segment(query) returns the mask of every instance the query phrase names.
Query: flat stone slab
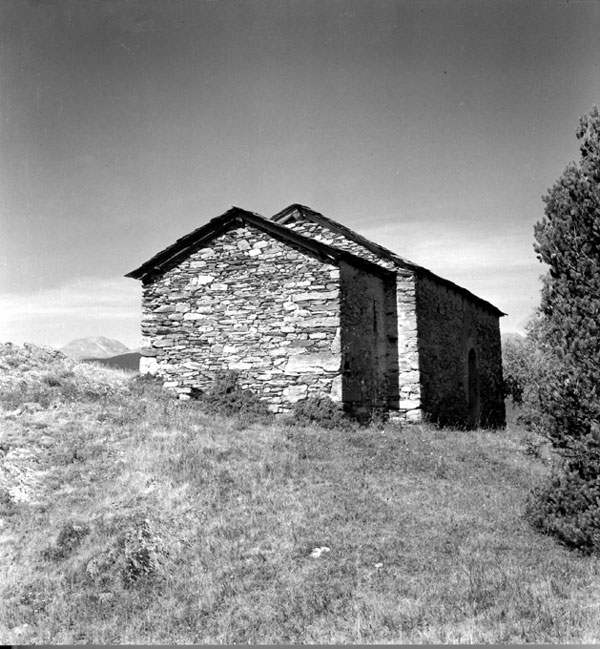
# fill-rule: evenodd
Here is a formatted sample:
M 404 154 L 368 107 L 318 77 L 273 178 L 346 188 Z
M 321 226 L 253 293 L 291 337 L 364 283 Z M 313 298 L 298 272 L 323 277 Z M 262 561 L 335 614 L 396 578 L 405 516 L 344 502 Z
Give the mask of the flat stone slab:
M 340 371 L 341 361 L 341 356 L 336 354 L 326 353 L 315 353 L 311 354 L 305 354 L 290 357 L 285 367 L 285 374 L 292 374 L 317 373 L 330 372 L 336 372 Z
M 307 385 L 294 385 L 284 388 L 283 393 L 283 397 L 287 402 L 291 403 L 295 403 L 307 397 L 308 387 Z

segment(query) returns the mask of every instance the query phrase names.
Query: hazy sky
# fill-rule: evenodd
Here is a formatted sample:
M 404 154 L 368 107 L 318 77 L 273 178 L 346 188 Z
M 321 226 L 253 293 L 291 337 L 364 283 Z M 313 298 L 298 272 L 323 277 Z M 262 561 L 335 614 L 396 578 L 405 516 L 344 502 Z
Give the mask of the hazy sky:
M 579 116 L 600 102 L 600 1 L 518 0 L 0 0 L 0 341 L 31 342 L 60 346 L 77 337 L 107 335 L 135 348 L 139 340 L 140 282 L 122 276 L 176 239 L 235 205 L 269 216 L 291 203 L 301 202 L 478 294 L 510 315 L 502 320 L 502 331 L 521 331 L 539 300 L 538 276 L 545 270 L 533 253 L 533 224 L 544 215 L 541 197 L 578 153 L 575 131 Z

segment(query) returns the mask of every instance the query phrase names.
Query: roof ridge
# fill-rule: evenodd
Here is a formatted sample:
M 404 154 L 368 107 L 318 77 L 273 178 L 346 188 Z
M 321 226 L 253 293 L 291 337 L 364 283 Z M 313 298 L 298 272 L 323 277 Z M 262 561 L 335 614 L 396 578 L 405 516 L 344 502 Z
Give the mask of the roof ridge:
M 348 251 L 324 243 L 308 237 L 266 218 L 260 214 L 233 206 L 229 210 L 210 220 L 205 224 L 177 240 L 125 276 L 143 280 L 159 273 L 176 264 L 192 252 L 196 246 L 226 231 L 229 225 L 237 219 L 271 234 L 275 238 L 286 241 L 329 260 L 349 259 L 353 263 L 385 276 L 393 276 L 394 272 Z
M 424 268 L 416 263 L 404 258 L 390 250 L 379 244 L 370 240 L 344 225 L 318 212 L 307 206 L 298 203 L 294 203 L 270 218 L 273 220 L 283 217 L 295 210 L 301 211 L 302 215 L 309 219 L 317 222 L 331 229 L 337 229 L 341 235 L 347 236 L 356 243 L 363 246 L 373 254 L 387 258 L 396 264 L 409 269 L 414 270 Z
M 300 211 L 302 216 L 348 238 L 362 246 L 375 255 L 393 262 L 396 266 L 425 275 L 459 292 L 472 298 L 501 315 L 507 315 L 491 303 L 452 281 L 444 278 L 423 266 L 404 258 L 383 246 L 368 239 L 335 220 L 329 218 L 307 206 L 297 203 L 290 205 L 271 217 L 272 220 L 282 219 L 294 210 Z

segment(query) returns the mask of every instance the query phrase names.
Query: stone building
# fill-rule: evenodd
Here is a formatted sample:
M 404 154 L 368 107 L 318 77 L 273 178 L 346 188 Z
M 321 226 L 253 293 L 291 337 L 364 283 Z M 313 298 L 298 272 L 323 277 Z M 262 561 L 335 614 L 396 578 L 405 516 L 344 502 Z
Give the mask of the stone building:
M 262 397 L 274 412 L 285 412 L 296 402 L 313 395 L 327 395 L 358 416 L 382 408 L 399 418 L 414 422 L 427 418 L 442 424 L 498 427 L 504 424 L 499 318 L 504 314 L 485 300 L 372 242 L 307 207 L 294 204 L 269 219 L 235 207 L 182 238 L 127 275 L 143 282 L 141 373 L 154 373 L 183 398 L 208 387 L 219 370 L 237 370 L 242 384 Z

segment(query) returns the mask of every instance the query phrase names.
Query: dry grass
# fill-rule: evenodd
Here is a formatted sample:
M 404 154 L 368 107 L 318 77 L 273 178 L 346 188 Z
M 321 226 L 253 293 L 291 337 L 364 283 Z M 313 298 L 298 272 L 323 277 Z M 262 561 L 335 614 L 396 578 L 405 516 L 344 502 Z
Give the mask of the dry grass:
M 36 394 L 35 381 L 45 382 L 42 407 L 29 406 L 16 415 L 13 389 L 0 438 L 4 456 L 0 550 L 0 635 L 6 643 L 301 643 L 592 642 L 600 640 L 600 619 L 597 606 L 600 578 L 599 560 L 575 555 L 531 530 L 521 516 L 529 488 L 547 471 L 543 461 L 532 452 L 531 441 L 515 426 L 504 432 L 440 430 L 426 426 L 326 430 L 212 417 L 190 404 L 170 401 L 151 384 L 141 384 L 121 372 L 81 366 L 62 378 L 56 368 L 57 386 L 30 375 L 27 399 Z M 314 548 L 330 548 L 314 557 Z

